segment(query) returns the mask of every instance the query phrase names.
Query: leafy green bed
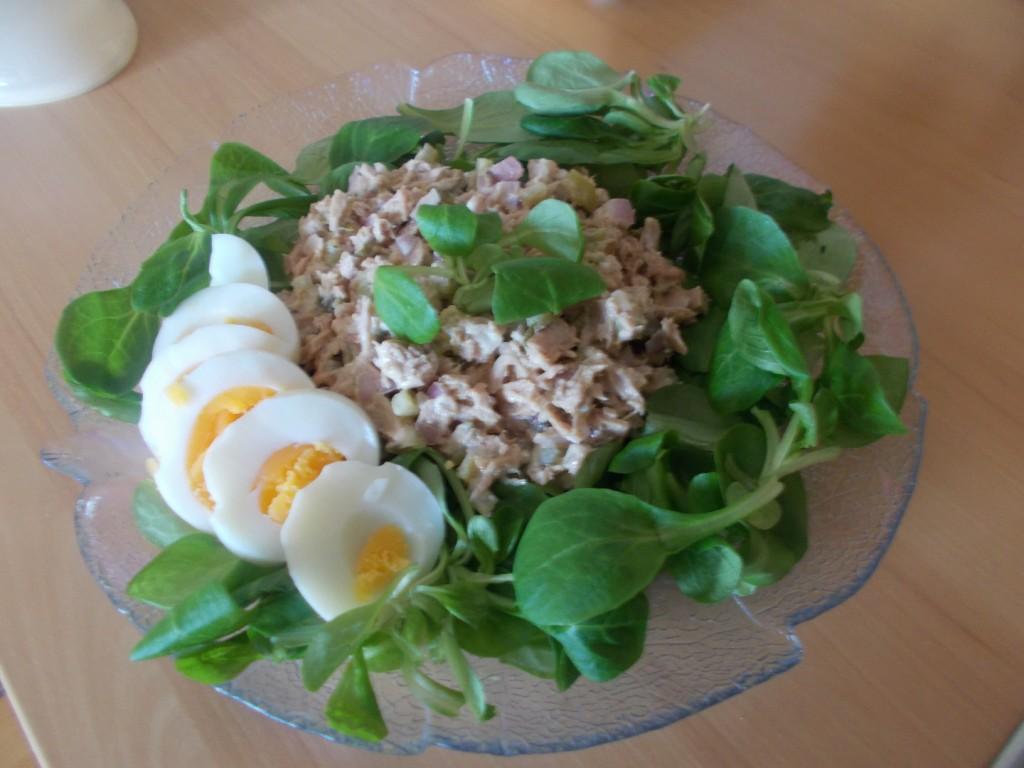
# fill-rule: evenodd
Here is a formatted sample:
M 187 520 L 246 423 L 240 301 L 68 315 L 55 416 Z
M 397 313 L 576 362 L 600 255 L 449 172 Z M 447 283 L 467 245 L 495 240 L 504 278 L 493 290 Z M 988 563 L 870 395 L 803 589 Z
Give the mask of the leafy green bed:
M 498 486 L 499 503 L 490 515 L 479 514 L 445 458 L 427 447 L 390 457 L 418 474 L 442 504 L 449 530 L 446 545 L 433 571 L 406 573 L 379 599 L 325 623 L 306 605 L 283 568 L 249 565 L 172 515 L 148 480 L 137 488 L 134 511 L 141 532 L 163 550 L 129 583 L 130 596 L 168 611 L 132 651 L 135 659 L 172 655 L 180 672 L 208 684 L 228 681 L 257 659 L 301 659 L 303 683 L 316 691 L 345 666 L 325 711 L 330 726 L 353 737 L 375 741 L 388 733 L 372 688 L 370 673 L 399 671 L 419 700 L 436 712 L 455 716 L 464 706 L 482 720 L 495 713 L 467 657 L 494 657 L 566 689 L 579 677 L 608 681 L 633 665 L 643 652 L 648 610 L 645 590 L 662 571 L 671 574 L 684 598 L 707 603 L 751 593 L 784 577 L 807 549 L 807 506 L 800 472 L 850 449 L 905 430 L 898 416 L 907 387 L 907 360 L 860 353 L 864 339 L 860 296 L 844 287 L 857 255 L 854 240 L 829 218 L 832 197 L 730 167 L 726 174 L 706 173 L 704 155 L 688 152 L 699 116 L 686 113 L 676 101 L 677 77 L 617 72 L 588 53 L 554 52 L 538 58 L 516 90 L 486 93 L 446 111 L 399 105 L 399 115 L 356 121 L 301 150 L 291 172 L 243 144 L 223 144 L 212 156 L 208 193 L 197 213 L 181 200 L 182 220 L 128 286 L 82 295 L 65 308 L 55 339 L 68 384 L 81 400 L 113 418 L 137 421 L 140 399 L 134 389 L 148 362 L 161 318 L 209 281 L 210 235 L 215 232 L 238 233 L 261 251 L 277 288 L 288 285 L 282 262 L 311 203 L 342 187 L 359 162 L 401 164 L 425 142 L 446 145 L 451 166 L 470 168 L 475 158 L 545 158 L 588 169 L 613 195 L 629 196 L 638 214 L 661 222 L 664 254 L 682 264 L 713 300 L 710 312 L 684 332 L 689 352 L 673 361 L 680 381 L 650 396 L 644 433 L 590 453 L 571 490 L 559 493 L 529 483 Z M 599 277 L 579 261 L 585 243 L 572 207 L 550 200 L 536 207 L 516 232 L 503 236 L 495 215 L 477 215 L 460 206 L 424 207 L 418 216 L 419 229 L 446 261 L 440 268 L 460 283 L 455 302 L 464 310 L 507 322 L 562 309 L 604 291 Z M 437 315 L 407 267 L 381 268 L 374 287 L 377 312 L 396 334 L 426 344 L 437 332 Z M 451 680 L 442 683 L 425 673 L 425 661 L 447 662 Z M 251 192 L 263 185 L 279 196 L 246 205 Z M 538 248 L 544 257 L 525 257 L 523 246 Z

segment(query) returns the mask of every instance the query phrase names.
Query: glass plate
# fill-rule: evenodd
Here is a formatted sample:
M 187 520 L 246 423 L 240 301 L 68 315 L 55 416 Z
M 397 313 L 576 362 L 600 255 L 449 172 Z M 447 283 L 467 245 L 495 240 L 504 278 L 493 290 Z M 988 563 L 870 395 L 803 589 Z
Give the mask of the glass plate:
M 578 749 L 632 736 L 670 724 L 764 681 L 798 663 L 803 652 L 794 627 L 844 601 L 864 584 L 889 546 L 914 488 L 922 447 L 925 401 L 913 391 L 902 413 L 910 434 L 886 439 L 808 473 L 810 549 L 784 581 L 748 597 L 706 607 L 681 598 L 671 582 L 658 582 L 650 589 L 651 613 L 646 650 L 637 665 L 612 683 L 598 684 L 583 680 L 563 695 L 550 683 L 488 659 L 475 662 L 499 715 L 483 724 L 466 715 L 452 720 L 424 711 L 397 675 L 376 675 L 374 680 L 391 735 L 376 746 L 350 740 L 330 730 L 321 714 L 330 689 L 312 695 L 301 686 L 297 663 L 258 663 L 218 691 L 278 721 L 331 740 L 389 753 L 415 754 L 431 746 L 474 752 L 517 754 Z M 444 108 L 485 90 L 513 87 L 529 62 L 493 55 L 460 54 L 447 57 L 419 71 L 397 64 L 382 65 L 270 103 L 237 118 L 222 138 L 249 143 L 288 167 L 301 146 L 334 132 L 344 121 L 392 112 L 400 101 Z M 78 541 L 89 570 L 116 607 L 142 629 L 154 622 L 159 612 L 124 597 L 126 581 L 156 552 L 135 530 L 130 511 L 131 489 L 144 475 L 146 451 L 134 426 L 108 420 L 78 406 L 63 386 L 52 354 L 47 375 L 55 394 L 69 412 L 74 431 L 59 444 L 42 452 L 45 463 L 85 486 L 74 511 Z M 97 250 L 80 285 L 82 292 L 126 282 L 177 221 L 178 191 L 187 186 L 194 201 L 205 192 L 208 160 L 216 141 L 179 160 L 145 192 Z M 895 277 L 874 245 L 840 208 L 838 217 L 857 237 L 861 256 L 853 279 L 864 298 L 867 331 L 872 350 L 911 358 L 911 384 L 917 369 L 918 345 L 909 308 Z M 745 127 L 711 114 L 708 128 L 698 138 L 718 171 L 735 162 L 745 171 L 767 173 L 804 186 L 822 187 Z

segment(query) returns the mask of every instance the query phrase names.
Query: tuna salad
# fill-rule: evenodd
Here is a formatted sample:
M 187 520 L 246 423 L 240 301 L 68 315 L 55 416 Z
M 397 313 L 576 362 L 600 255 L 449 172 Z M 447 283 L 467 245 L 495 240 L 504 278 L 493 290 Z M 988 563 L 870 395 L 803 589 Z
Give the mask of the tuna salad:
M 512 156 L 496 163 L 480 158 L 470 171 L 445 166 L 433 145 L 424 145 L 415 157 L 394 170 L 380 164 L 361 164 L 354 169 L 347 188 L 317 202 L 300 222 L 298 241 L 285 259 L 293 287 L 281 296 L 296 318 L 301 338 L 300 362 L 318 385 L 352 398 L 367 411 L 392 452 L 418 445 L 434 446 L 454 464 L 479 509 L 488 510 L 496 500 L 490 488 L 496 481 L 524 479 L 556 488 L 569 488 L 584 459 L 595 447 L 627 436 L 643 426 L 646 395 L 676 380 L 668 359 L 686 349 L 679 329 L 702 314 L 708 301 L 700 287 L 685 288 L 685 272 L 659 252 L 660 226 L 653 217 L 639 222 L 628 199 L 613 198 L 583 171 L 565 169 L 546 159 L 529 160 L 525 167 Z M 451 303 L 455 282 L 432 274 L 418 280 L 439 314 L 441 330 L 431 343 L 420 345 L 399 338 L 376 316 L 372 287 L 377 268 L 388 265 L 433 267 L 443 261 L 420 233 L 414 214 L 420 205 L 459 204 L 476 213 L 493 212 L 500 216 L 503 232 L 511 232 L 536 205 L 550 198 L 571 204 L 579 217 L 585 242 L 582 262 L 598 271 L 606 286 L 604 294 L 555 314 L 540 315 L 521 322 L 497 324 L 490 315 L 468 315 Z

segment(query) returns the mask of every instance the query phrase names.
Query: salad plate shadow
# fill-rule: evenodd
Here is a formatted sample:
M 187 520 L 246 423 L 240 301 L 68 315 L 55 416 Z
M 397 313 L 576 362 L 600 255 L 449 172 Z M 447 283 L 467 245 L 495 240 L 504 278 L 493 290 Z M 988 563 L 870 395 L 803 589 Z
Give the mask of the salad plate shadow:
M 482 724 L 466 713 L 455 719 L 436 716 L 417 703 L 398 674 L 377 676 L 375 687 L 391 732 L 375 745 L 346 738 L 329 727 L 322 716 L 329 688 L 312 695 L 303 688 L 297 663 L 258 662 L 218 691 L 278 721 L 333 741 L 394 754 L 416 754 L 431 746 L 506 755 L 578 749 L 633 736 L 677 721 L 779 674 L 799 662 L 802 651 L 796 627 L 852 596 L 870 576 L 892 540 L 914 488 L 922 450 L 926 403 L 913 389 L 919 351 L 911 313 L 897 281 L 879 251 L 840 207 L 837 218 L 856 238 L 860 254 L 852 283 L 864 298 L 865 327 L 872 351 L 911 359 L 911 389 L 901 414 L 909 433 L 885 439 L 805 473 L 809 505 L 810 550 L 785 579 L 750 596 L 708 606 L 682 599 L 671 581 L 657 581 L 649 591 L 651 608 L 646 650 L 639 662 L 617 679 L 604 685 L 583 680 L 563 694 L 553 684 L 487 658 L 473 662 L 499 714 Z M 125 584 L 157 551 L 136 530 L 130 511 L 133 488 L 144 477 L 147 452 L 134 425 L 111 421 L 79 405 L 64 385 L 56 355 L 51 355 L 46 376 L 70 416 L 73 430 L 65 440 L 43 450 L 43 462 L 85 486 L 74 511 L 77 537 L 86 566 L 115 606 L 141 628 L 152 626 L 161 612 L 126 597 Z M 345 121 L 393 112 L 399 102 L 442 108 L 485 90 L 514 87 L 529 62 L 495 55 L 457 54 L 417 70 L 398 64 L 381 65 L 266 104 L 238 118 L 221 138 L 251 145 L 285 164 L 301 146 L 334 132 Z M 185 187 L 201 197 L 213 143 L 182 158 L 152 185 L 98 248 L 79 287 L 82 292 L 126 283 L 177 220 L 179 191 Z M 697 141 L 720 171 L 732 162 L 747 172 L 773 175 L 803 187 L 823 187 L 744 127 L 712 113 Z

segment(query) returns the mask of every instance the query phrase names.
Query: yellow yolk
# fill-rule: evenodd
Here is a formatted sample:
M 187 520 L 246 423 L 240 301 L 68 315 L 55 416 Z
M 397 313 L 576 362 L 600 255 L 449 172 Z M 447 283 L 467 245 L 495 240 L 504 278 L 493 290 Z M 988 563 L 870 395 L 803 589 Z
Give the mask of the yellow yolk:
M 172 383 L 166 387 L 165 392 L 166 397 L 175 405 L 183 405 L 187 403 L 191 396 L 187 387 L 179 380 Z
M 345 456 L 327 445 L 319 443 L 314 445 L 306 444 L 291 445 L 277 451 L 269 457 L 260 470 L 256 484 L 259 488 L 259 503 L 261 512 L 282 525 L 287 517 L 296 494 L 319 476 L 324 467 L 331 463 L 344 460 Z
M 213 503 L 206 486 L 203 470 L 203 462 L 206 452 L 217 437 L 231 424 L 261 401 L 275 394 L 275 390 L 266 387 L 245 386 L 234 388 L 221 393 L 215 397 L 205 406 L 196 419 L 190 438 L 186 458 L 190 482 L 193 492 L 207 508 L 212 509 Z
M 237 325 L 253 328 L 267 333 L 273 335 L 272 329 L 266 324 L 258 321 L 241 318 L 229 317 L 224 320 L 224 324 Z
M 395 576 L 410 564 L 407 541 L 401 529 L 394 525 L 385 525 L 371 535 L 357 558 L 355 569 L 355 594 L 358 600 L 365 602 L 373 598 L 393 580 Z

